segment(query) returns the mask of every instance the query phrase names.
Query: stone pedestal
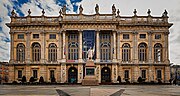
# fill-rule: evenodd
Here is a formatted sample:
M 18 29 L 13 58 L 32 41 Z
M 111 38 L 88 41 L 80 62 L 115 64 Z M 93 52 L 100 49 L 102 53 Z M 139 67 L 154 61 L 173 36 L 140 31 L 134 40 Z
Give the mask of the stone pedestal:
M 89 60 L 86 62 L 85 71 L 85 76 L 83 80 L 82 81 L 82 85 L 91 85 L 89 86 L 94 85 L 99 85 L 98 81 L 95 76 L 95 69 L 96 65 L 95 67 L 94 62 L 95 61 Z

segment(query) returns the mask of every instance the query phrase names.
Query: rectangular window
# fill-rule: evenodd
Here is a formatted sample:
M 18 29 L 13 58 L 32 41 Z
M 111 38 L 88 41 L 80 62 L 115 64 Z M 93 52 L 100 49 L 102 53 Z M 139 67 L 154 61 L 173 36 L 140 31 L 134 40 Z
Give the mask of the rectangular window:
M 140 34 L 140 38 L 143 39 L 147 38 L 146 37 L 146 34 Z
M 24 34 L 18 34 L 18 39 L 24 39 Z
M 22 78 L 22 70 L 18 70 L 18 78 Z
M 124 77 L 125 79 L 129 79 L 129 70 L 125 70 Z
M 33 70 L 33 77 L 36 78 L 37 78 L 37 70 Z
M 39 34 L 33 34 L 33 38 L 39 38 Z
M 54 70 L 50 70 L 50 78 L 53 78 L 54 76 Z
M 143 79 L 146 79 L 146 70 L 141 70 L 141 75 Z
M 161 79 L 162 77 L 162 75 L 161 70 L 157 70 L 157 79 Z
M 123 39 L 129 39 L 129 34 L 123 34 Z
M 155 34 L 155 39 L 161 39 L 161 34 Z
M 49 39 L 56 39 L 56 34 L 50 34 L 49 37 Z

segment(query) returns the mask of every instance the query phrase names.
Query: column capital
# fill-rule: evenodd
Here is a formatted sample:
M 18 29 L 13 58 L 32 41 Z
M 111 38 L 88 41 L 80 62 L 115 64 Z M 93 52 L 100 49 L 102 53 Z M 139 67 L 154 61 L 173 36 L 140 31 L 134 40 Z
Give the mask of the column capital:
M 135 35 L 137 35 L 139 33 L 136 31 L 131 32 Z
M 100 32 L 100 29 L 97 29 L 94 31 L 99 32 Z
M 171 33 L 169 31 L 165 31 L 164 34 L 165 35 L 169 35 Z
M 153 31 L 151 30 L 147 32 L 149 34 L 147 35 L 152 35 L 153 33 Z
M 27 31 L 25 32 L 27 35 L 33 33 L 31 31 Z
M 10 31 L 9 34 L 14 34 L 15 32 L 14 31 Z

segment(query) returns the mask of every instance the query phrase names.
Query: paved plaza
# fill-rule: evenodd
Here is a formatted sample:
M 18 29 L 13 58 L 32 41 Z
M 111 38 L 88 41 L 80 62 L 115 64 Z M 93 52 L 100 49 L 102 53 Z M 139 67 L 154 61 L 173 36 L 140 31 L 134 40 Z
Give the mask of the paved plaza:
M 180 86 L 170 85 L 109 85 L 91 86 L 72 85 L 0 85 L 0 95 L 13 96 L 20 96 L 18 95 L 25 96 L 180 96 Z

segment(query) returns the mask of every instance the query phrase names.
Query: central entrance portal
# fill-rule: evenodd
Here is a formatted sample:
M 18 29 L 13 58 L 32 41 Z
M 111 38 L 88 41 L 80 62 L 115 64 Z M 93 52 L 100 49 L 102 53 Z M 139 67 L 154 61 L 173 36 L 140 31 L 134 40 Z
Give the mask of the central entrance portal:
M 110 68 L 106 67 L 103 67 L 101 71 L 101 82 L 104 83 L 110 83 L 111 81 L 111 73 Z
M 76 68 L 74 67 L 70 67 L 68 71 L 68 83 L 77 83 L 78 73 Z

